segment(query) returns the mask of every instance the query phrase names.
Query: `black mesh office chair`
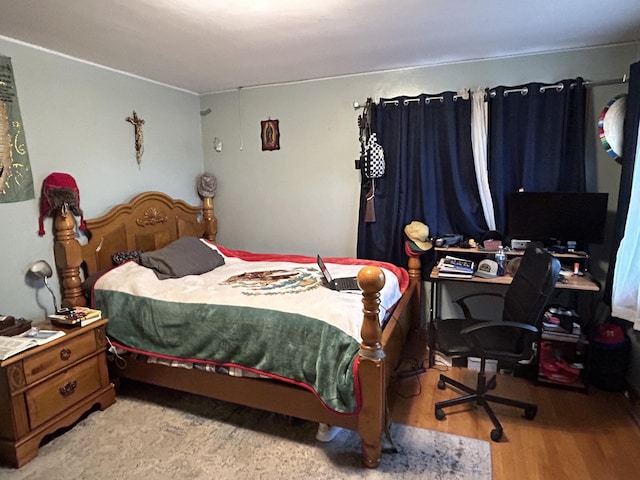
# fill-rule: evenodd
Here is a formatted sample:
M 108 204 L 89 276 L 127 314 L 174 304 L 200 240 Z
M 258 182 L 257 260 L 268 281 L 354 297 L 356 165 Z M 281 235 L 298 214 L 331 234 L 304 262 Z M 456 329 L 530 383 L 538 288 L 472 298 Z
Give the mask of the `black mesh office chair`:
M 468 394 L 461 397 L 435 403 L 435 417 L 442 421 L 445 417 L 444 408 L 469 402 L 475 402 L 484 407 L 495 427 L 491 432 L 491 439 L 497 442 L 502 438 L 503 428 L 488 402 L 499 403 L 523 409 L 526 419 L 533 419 L 537 412 L 537 405 L 496 396 L 486 393 L 496 386 L 496 375 L 487 383 L 485 371 L 486 359 L 494 359 L 498 361 L 515 362 L 532 358 L 547 301 L 554 288 L 560 269 L 559 261 L 543 250 L 532 246 L 525 251 L 518 269 L 504 295 L 496 293 L 476 293 L 464 296 L 454 300 L 461 308 L 464 313 L 465 319 L 438 319 L 435 324 L 436 340 L 439 351 L 451 357 L 480 357 L 481 361 L 475 389 L 440 374 L 438 389 L 445 389 L 447 383 Z M 499 296 L 503 298 L 502 320 L 481 320 L 474 318 L 469 307 L 468 299 L 479 296 Z

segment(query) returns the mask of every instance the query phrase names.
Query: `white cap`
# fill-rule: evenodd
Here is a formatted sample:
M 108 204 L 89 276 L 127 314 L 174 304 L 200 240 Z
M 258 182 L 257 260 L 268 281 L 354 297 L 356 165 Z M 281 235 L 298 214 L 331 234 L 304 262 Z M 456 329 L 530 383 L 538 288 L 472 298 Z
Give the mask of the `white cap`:
M 498 275 L 498 264 L 494 260 L 488 259 L 483 259 L 478 265 L 475 275 L 484 278 L 496 278 Z

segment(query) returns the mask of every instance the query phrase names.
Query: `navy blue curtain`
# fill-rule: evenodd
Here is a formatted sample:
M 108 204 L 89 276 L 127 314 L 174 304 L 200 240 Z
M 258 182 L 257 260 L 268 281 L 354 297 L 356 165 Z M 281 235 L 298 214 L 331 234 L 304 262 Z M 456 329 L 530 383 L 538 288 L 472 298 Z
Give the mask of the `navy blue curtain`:
M 625 230 L 625 225 L 627 220 L 635 162 L 636 150 L 638 146 L 638 126 L 640 122 L 640 61 L 631 65 L 629 80 L 623 135 L 621 174 L 616 215 L 616 221 L 614 229 L 614 234 L 603 296 L 604 302 L 611 306 L 611 300 L 614 271 L 618 249 Z
M 454 233 L 476 238 L 487 230 L 477 187 L 471 143 L 471 101 L 458 96 L 453 91 L 435 95 L 421 95 L 417 97 L 398 97 L 391 99 L 380 99 L 379 103 L 372 105 L 372 117 L 378 141 L 384 147 L 386 166 L 385 176 L 375 180 L 375 193 L 374 202 L 376 222 L 366 222 L 364 197 L 369 188 L 367 182 L 363 182 L 357 249 L 357 257 L 388 261 L 398 265 L 406 265 L 406 255 L 404 251 L 404 226 L 416 219 L 428 225 L 432 236 Z
M 585 148 L 586 90 L 582 78 L 561 81 L 552 85 L 534 83 L 513 87 L 499 86 L 489 91 L 489 124 L 488 159 L 489 181 L 492 194 L 497 230 L 504 232 L 506 225 L 506 203 L 508 195 L 521 189 L 528 191 L 555 191 L 581 192 L 586 190 Z

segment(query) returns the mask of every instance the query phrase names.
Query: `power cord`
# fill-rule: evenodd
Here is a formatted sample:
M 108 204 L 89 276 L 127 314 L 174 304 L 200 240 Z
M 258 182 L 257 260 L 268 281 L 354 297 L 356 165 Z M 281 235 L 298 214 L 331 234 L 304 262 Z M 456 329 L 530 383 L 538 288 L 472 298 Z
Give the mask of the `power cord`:
M 119 354 L 117 347 L 114 346 L 108 337 L 106 337 L 109 347 L 106 355 L 109 360 L 113 361 L 118 368 L 122 369 L 126 368 L 127 364 L 126 360 Z
M 423 365 L 419 367 L 419 368 L 411 370 L 401 371 L 397 373 L 397 377 L 402 379 L 407 378 L 414 376 L 416 376 L 426 372 L 427 368 Z

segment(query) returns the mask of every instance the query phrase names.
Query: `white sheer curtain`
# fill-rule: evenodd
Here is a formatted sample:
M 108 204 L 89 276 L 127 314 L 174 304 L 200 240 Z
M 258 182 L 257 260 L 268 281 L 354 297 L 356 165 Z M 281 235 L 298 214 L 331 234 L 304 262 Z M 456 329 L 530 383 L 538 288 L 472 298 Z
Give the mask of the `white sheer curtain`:
M 488 181 L 487 154 L 488 122 L 488 105 L 485 100 L 486 90 L 480 88 L 472 93 L 471 131 L 472 133 L 472 145 L 477 182 L 481 202 L 484 212 L 485 219 L 489 230 L 495 230 L 496 226 L 493 203 Z
M 634 329 L 640 331 L 640 208 L 640 149 L 636 144 L 635 164 L 632 183 L 628 214 L 625 227 L 625 232 L 618 249 L 614 273 L 612 292 L 612 315 L 632 322 Z

